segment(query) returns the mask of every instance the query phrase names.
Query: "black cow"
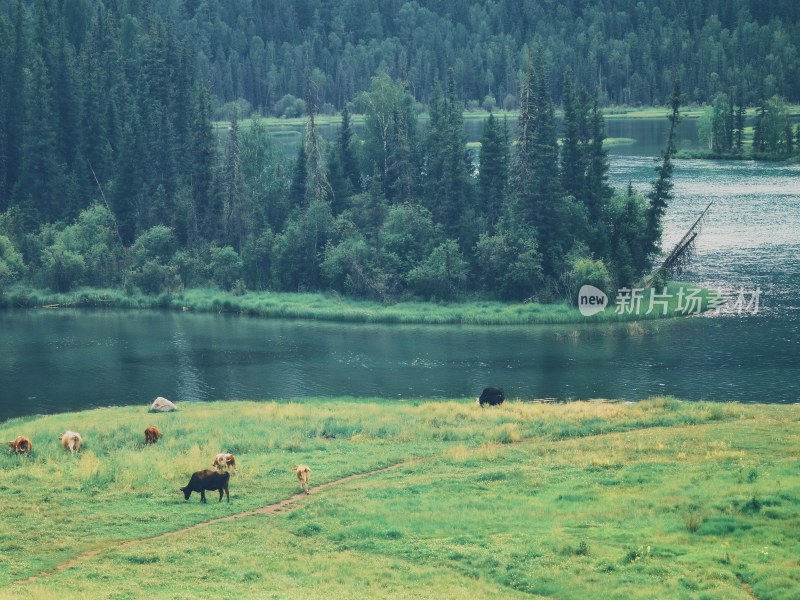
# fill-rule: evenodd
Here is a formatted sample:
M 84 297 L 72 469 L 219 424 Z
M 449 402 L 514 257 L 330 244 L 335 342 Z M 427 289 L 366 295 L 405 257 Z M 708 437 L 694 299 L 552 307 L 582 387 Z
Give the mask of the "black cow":
M 230 476 L 230 472 L 220 472 L 213 470 L 205 469 L 194 473 L 186 487 L 179 488 L 184 494 L 186 500 L 188 501 L 193 491 L 201 493 L 201 502 L 206 503 L 205 491 L 219 490 L 220 497 L 218 501 L 222 501 L 223 491 L 226 496 L 229 503 L 230 501 L 228 486 Z
M 503 403 L 505 398 L 503 388 L 486 387 L 483 391 L 481 395 L 477 400 L 476 403 L 483 407 L 484 403 L 491 406 L 495 405 L 499 405 Z

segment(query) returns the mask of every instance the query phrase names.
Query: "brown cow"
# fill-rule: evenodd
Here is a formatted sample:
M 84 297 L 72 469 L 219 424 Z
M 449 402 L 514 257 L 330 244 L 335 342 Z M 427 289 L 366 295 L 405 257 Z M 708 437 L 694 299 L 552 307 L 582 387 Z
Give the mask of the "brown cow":
M 230 467 L 234 473 L 238 473 L 236 461 L 234 455 L 229 453 L 218 453 L 215 458 L 212 465 L 215 469 L 220 471 L 227 470 L 228 467 Z
M 26 436 L 20 435 L 14 440 L 6 444 L 11 448 L 14 453 L 19 454 L 29 454 L 32 450 L 32 443 L 30 439 Z
M 308 466 L 304 465 L 298 465 L 293 468 L 300 483 L 301 488 L 307 493 L 305 494 L 310 494 L 309 488 L 310 478 L 310 474 L 311 470 Z
M 150 426 L 145 429 L 144 433 L 145 437 L 145 443 L 149 445 L 157 442 L 162 435 L 156 426 Z
M 68 449 L 73 453 L 78 452 L 82 445 L 82 438 L 80 434 L 76 432 L 70 431 L 66 431 L 60 438 L 62 445 L 65 450 Z

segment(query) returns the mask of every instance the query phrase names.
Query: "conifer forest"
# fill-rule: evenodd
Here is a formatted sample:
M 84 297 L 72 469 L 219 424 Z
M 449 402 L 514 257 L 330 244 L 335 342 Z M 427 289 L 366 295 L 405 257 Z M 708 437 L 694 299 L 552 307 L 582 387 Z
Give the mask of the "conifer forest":
M 699 126 L 712 151 L 741 152 L 745 108 L 757 109 L 754 150 L 792 155 L 800 144 L 785 107 L 800 102 L 800 4 L 794 0 L 558 0 L 439 1 L 311 0 L 0 0 L 0 293 L 15 283 L 59 292 L 85 286 L 159 295 L 212 284 L 225 290 L 326 291 L 389 302 L 405 298 L 445 300 L 465 298 L 561 300 L 576 281 L 628 286 L 651 271 L 662 246 L 662 216 L 671 196 L 674 130 L 686 105 L 706 107 Z M 616 107 L 668 107 L 668 132 L 648 193 L 609 186 L 604 110 Z M 269 120 L 303 117 L 305 136 L 295 156 L 285 156 L 270 137 Z M 480 145 L 466 145 L 464 111 L 486 114 Z M 336 136 L 324 138 L 318 128 L 322 121 L 335 123 Z

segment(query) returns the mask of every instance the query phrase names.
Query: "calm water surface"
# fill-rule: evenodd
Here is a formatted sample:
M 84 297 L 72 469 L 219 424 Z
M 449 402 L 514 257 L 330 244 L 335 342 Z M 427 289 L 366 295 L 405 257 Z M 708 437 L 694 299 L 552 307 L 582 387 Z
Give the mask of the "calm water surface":
M 485 385 L 502 385 L 510 396 L 573 399 L 604 397 L 636 400 L 655 394 L 672 394 L 682 398 L 800 403 L 800 166 L 744 162 L 678 161 L 674 172 L 675 196 L 665 222 L 665 247 L 677 240 L 712 199 L 714 204 L 699 239 L 695 261 L 683 279 L 721 289 L 732 303 L 740 289 L 748 293 L 760 287 L 759 313 L 683 319 L 639 326 L 493 327 L 346 325 L 158 312 L 47 310 L 0 312 L 0 418 L 119 404 L 147 404 L 158 394 L 180 401 L 350 395 L 409 399 L 419 397 L 475 397 Z M 611 167 L 612 184 L 646 190 L 654 176 L 652 155 L 637 154 L 637 147 L 616 148 Z M 690 130 L 682 143 L 692 143 Z

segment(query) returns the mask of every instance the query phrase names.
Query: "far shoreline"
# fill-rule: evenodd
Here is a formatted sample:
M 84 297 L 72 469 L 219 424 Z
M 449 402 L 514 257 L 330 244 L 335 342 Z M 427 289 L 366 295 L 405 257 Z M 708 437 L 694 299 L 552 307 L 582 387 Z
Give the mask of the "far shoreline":
M 154 296 L 137 293 L 129 294 L 117 289 L 80 288 L 70 292 L 58 293 L 24 287 L 10 288 L 0 300 L 0 309 L 112 308 L 117 309 L 151 309 L 203 313 L 223 313 L 274 319 L 294 319 L 348 323 L 439 325 L 573 325 L 638 322 L 700 315 L 708 310 L 709 289 L 701 288 L 702 306 L 696 313 L 683 314 L 677 311 L 677 289 L 682 286 L 700 287 L 689 283 L 671 282 L 666 285 L 671 298 L 666 316 L 657 310 L 647 314 L 645 308 L 635 314 L 618 314 L 611 299 L 604 311 L 588 317 L 566 302 L 547 304 L 532 302 L 511 303 L 494 300 L 477 300 L 441 302 L 405 301 L 389 304 L 373 301 L 348 298 L 334 293 L 247 292 L 239 295 L 215 289 L 193 288 L 170 294 L 164 293 Z

